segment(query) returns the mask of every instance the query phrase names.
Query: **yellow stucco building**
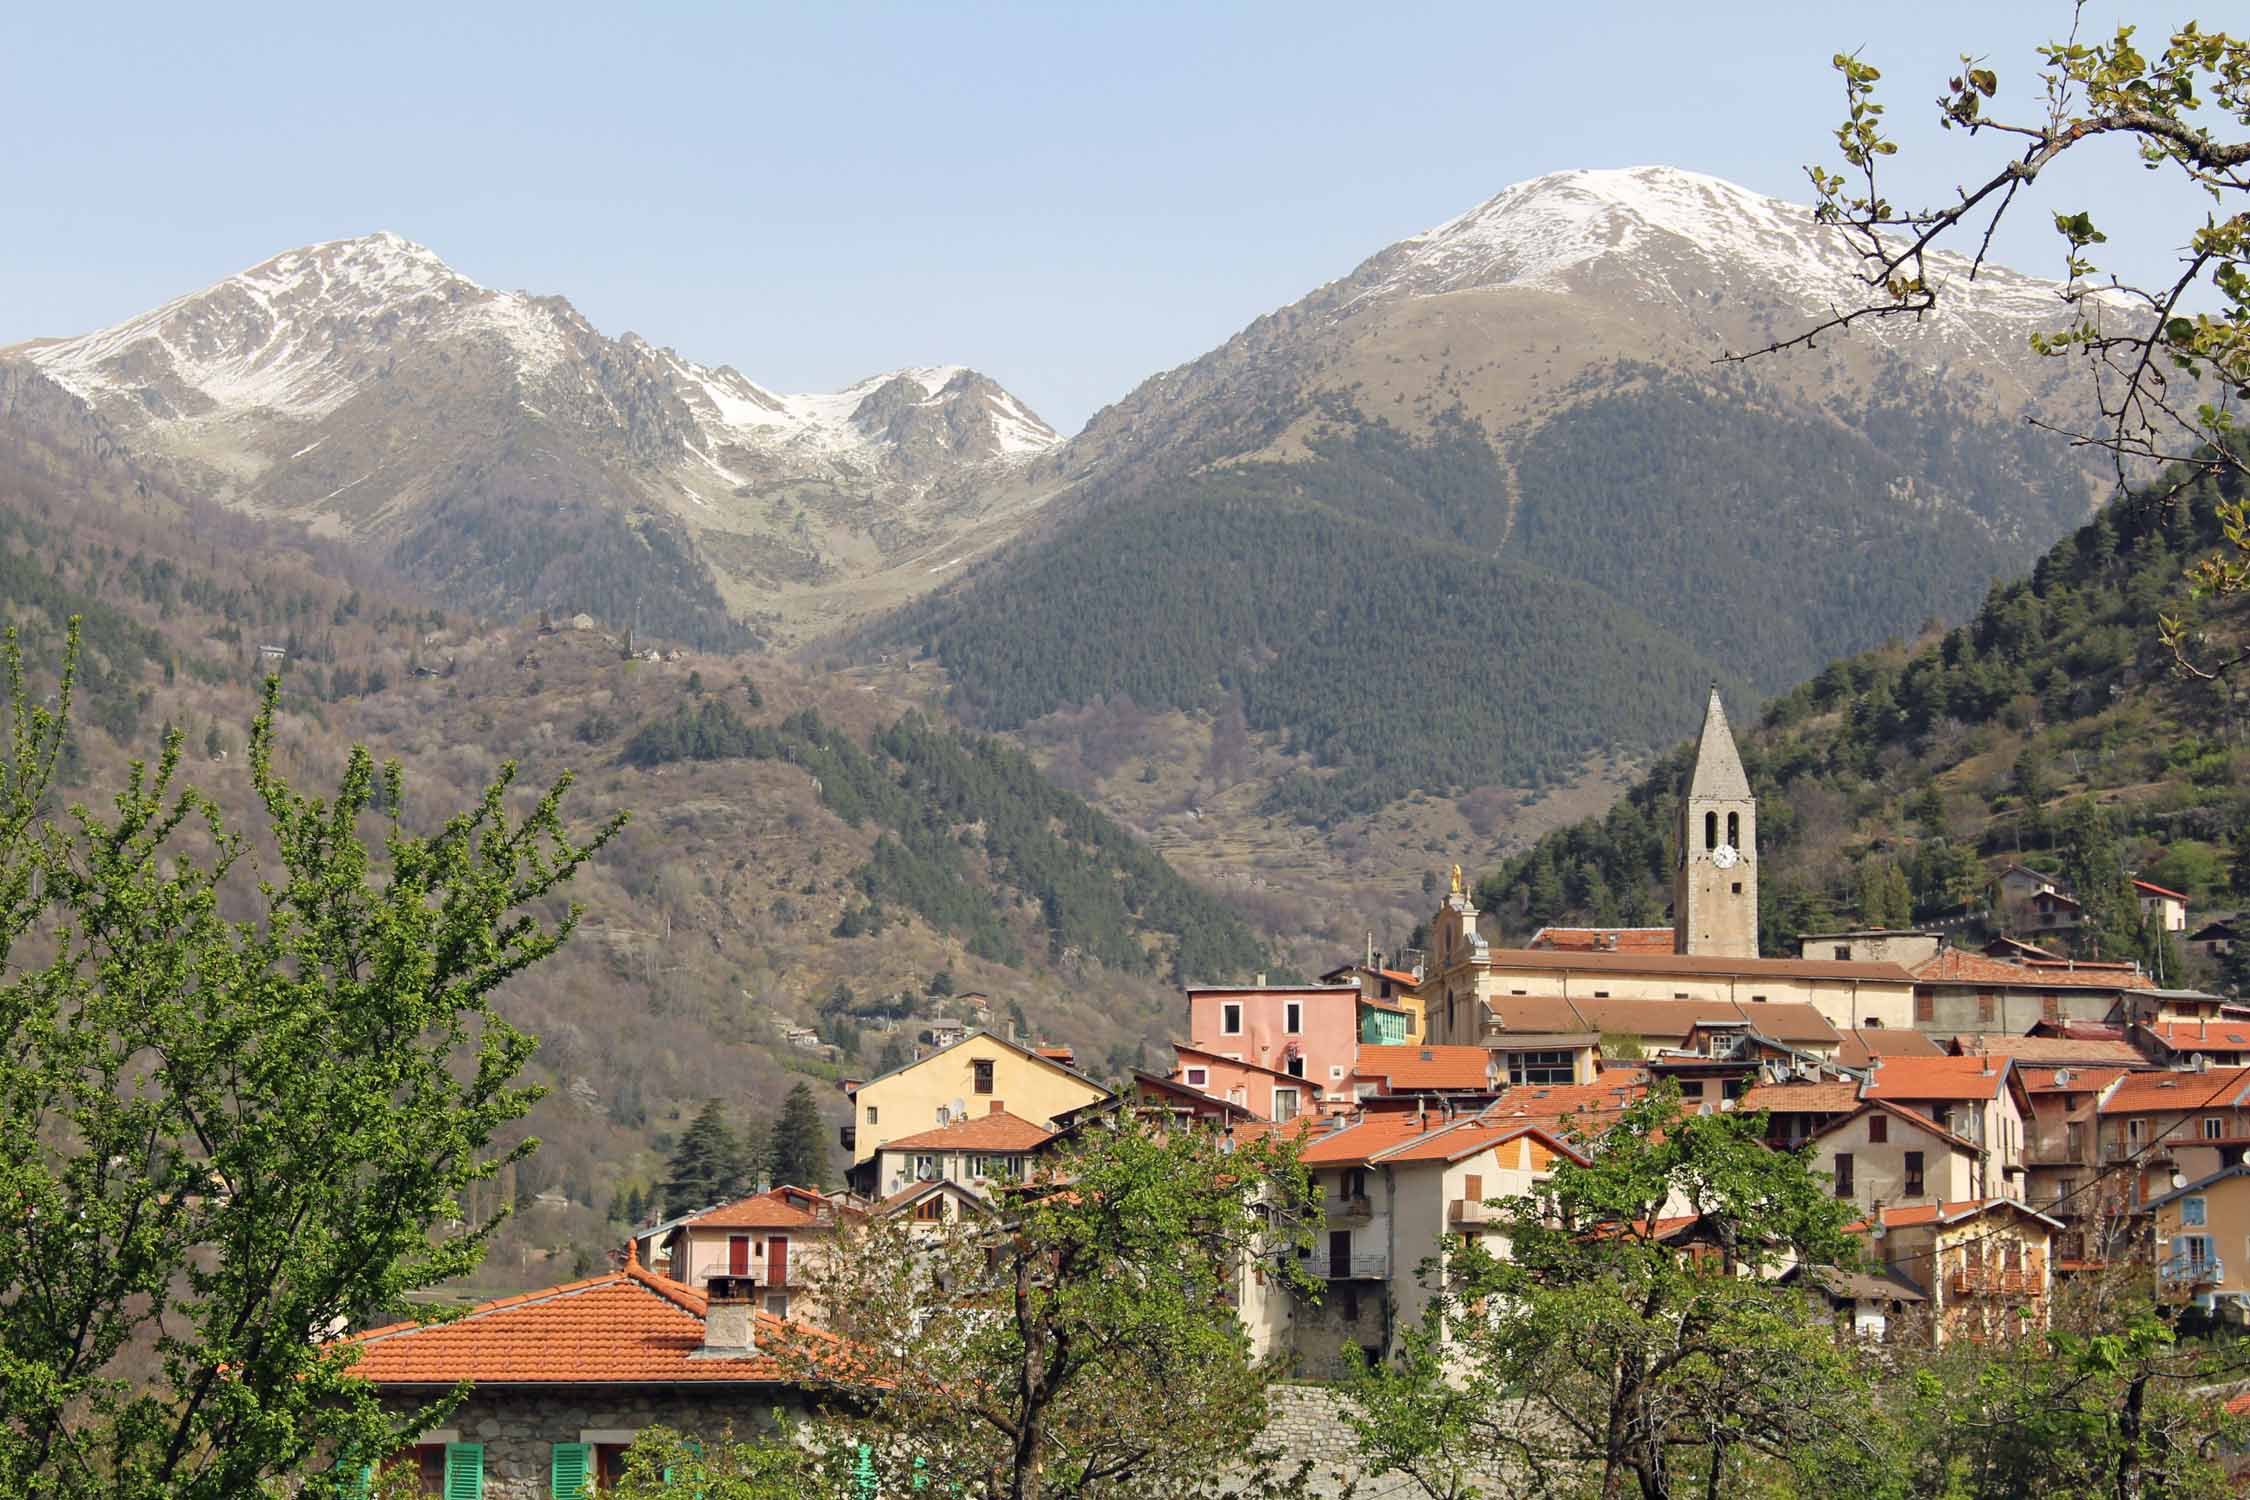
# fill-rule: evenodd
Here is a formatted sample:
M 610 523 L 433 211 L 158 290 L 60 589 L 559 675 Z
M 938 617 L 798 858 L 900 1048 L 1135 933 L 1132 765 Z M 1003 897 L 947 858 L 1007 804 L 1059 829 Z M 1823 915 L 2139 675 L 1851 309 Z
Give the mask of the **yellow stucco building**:
M 1049 1129 L 1058 1116 L 1107 1098 L 1108 1090 L 1064 1063 L 991 1033 L 980 1031 L 851 1089 L 854 1116 L 844 1143 L 853 1153 L 854 1186 L 885 1143 L 1001 1111 Z

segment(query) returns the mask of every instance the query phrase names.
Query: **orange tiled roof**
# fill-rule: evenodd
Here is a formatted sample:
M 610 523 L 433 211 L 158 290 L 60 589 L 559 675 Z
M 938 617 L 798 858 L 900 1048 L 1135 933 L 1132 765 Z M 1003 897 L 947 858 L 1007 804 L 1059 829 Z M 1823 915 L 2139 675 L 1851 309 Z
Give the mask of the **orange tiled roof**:
M 1555 1154 L 1566 1155 L 1583 1164 L 1587 1157 L 1541 1127 L 1518 1120 L 1504 1120 L 1479 1116 L 1458 1122 L 1449 1128 L 1411 1140 L 1379 1155 L 1384 1164 L 1429 1161 L 1452 1162 L 1521 1137 L 1531 1137 Z
M 2250 1052 L 2250 1023 L 2222 1021 L 2216 1024 L 2205 1021 L 2146 1022 L 2146 1029 L 2175 1051 L 2190 1053 Z
M 1490 1120 L 1538 1123 L 1545 1127 L 1589 1129 L 1605 1125 L 1646 1094 L 1646 1081 L 1623 1082 L 1613 1081 L 1589 1084 L 1512 1086 L 1483 1113 Z
M 2206 1072 L 2174 1071 L 2132 1073 L 2122 1076 L 2109 1096 L 2100 1102 L 2097 1113 L 2107 1115 L 2183 1110 L 2238 1104 L 2250 1089 L 2250 1067 L 2213 1068 Z
M 1912 970 L 1916 983 L 1936 985 L 2018 986 L 2042 988 L 2079 987 L 2135 990 L 2154 987 L 2151 977 L 2126 965 L 2106 966 L 2067 962 L 2017 963 L 1947 946 Z
M 450 1385 L 466 1379 L 481 1384 L 793 1383 L 789 1370 L 769 1353 L 732 1357 L 702 1356 L 706 1298 L 633 1262 L 621 1271 L 482 1304 L 456 1320 L 432 1325 L 392 1324 L 339 1341 L 362 1349 L 352 1373 L 381 1385 Z M 794 1326 L 760 1311 L 753 1313 L 756 1337 L 765 1349 L 790 1336 Z
M 1936 1057 L 1887 1057 L 1879 1060 L 1862 1095 L 1868 1099 L 1911 1100 L 1982 1100 L 1998 1097 L 2012 1064 L 2007 1057 L 1944 1056 Z
M 1914 1110 L 1887 1101 L 1870 1099 L 1866 1101 L 1851 1115 L 1835 1121 L 1815 1132 L 1812 1139 L 1818 1139 L 1844 1127 L 1863 1114 L 1880 1113 L 1921 1131 L 1973 1156 L 1982 1154 L 1983 1148 L 1976 1143 L 1939 1125 L 1931 1118 Z
M 1859 1085 L 1854 1082 L 1796 1082 L 1790 1083 L 1760 1084 L 1745 1092 L 1737 1107 L 1743 1110 L 1764 1110 L 1781 1113 L 1850 1113 L 1860 1107 Z
M 1387 1110 L 1359 1115 L 1342 1129 L 1307 1138 L 1299 1157 L 1307 1167 L 1363 1165 L 1374 1157 L 1426 1134 L 1431 1134 L 1459 1122 L 1447 1118 L 1438 1111 L 1410 1110 Z
M 2066 1066 L 2089 1065 L 2138 1068 L 2152 1066 L 2142 1054 L 2125 1040 L 2031 1035 L 1982 1035 L 1974 1037 L 1956 1037 L 1951 1045 L 1955 1055 L 1977 1055 L 2010 1056 L 2018 1062 Z M 2250 1027 L 2244 1027 L 2243 1047 L 2250 1048 Z
M 1973 1216 L 1992 1206 L 2009 1203 L 2007 1199 L 1985 1198 L 1940 1203 L 1890 1206 L 1879 1209 L 1878 1215 L 1885 1229 L 1932 1224 Z M 1847 1232 L 1863 1231 L 1872 1228 L 1876 1220 L 1872 1217 L 1845 1226 Z
M 1490 1087 L 1491 1053 L 1483 1047 L 1467 1045 L 1362 1045 L 1358 1050 L 1357 1073 L 1364 1078 L 1384 1078 L 1392 1091 L 1431 1090 L 1482 1090 Z
M 2133 887 L 2143 893 L 2185 902 L 2189 899 L 2186 894 L 2136 878 L 2132 882 Z
M 2085 1067 L 2077 1066 L 2018 1066 L 2017 1075 L 2030 1093 L 2090 1093 L 2099 1091 L 2132 1070 L 2110 1066 Z
M 1844 1067 L 1865 1068 L 1875 1056 L 1939 1056 L 1944 1050 L 1922 1032 L 1901 1028 L 1866 1027 L 1839 1030 L 1840 1041 L 1835 1061 Z
M 789 1201 L 787 1189 L 773 1189 L 768 1192 L 749 1196 L 710 1210 L 687 1221 L 690 1228 L 786 1228 L 826 1226 L 833 1222 L 832 1212 L 825 1213 L 799 1207 Z
M 1526 943 L 1529 948 L 1568 951 L 1612 951 L 1628 953 L 1672 954 L 1676 945 L 1676 934 L 1672 927 L 1594 928 L 1548 926 L 1540 928 Z
M 1030 1151 L 1053 1138 L 1053 1132 L 1001 1109 L 981 1116 L 973 1116 L 926 1132 L 885 1142 L 879 1150 L 926 1150 Z

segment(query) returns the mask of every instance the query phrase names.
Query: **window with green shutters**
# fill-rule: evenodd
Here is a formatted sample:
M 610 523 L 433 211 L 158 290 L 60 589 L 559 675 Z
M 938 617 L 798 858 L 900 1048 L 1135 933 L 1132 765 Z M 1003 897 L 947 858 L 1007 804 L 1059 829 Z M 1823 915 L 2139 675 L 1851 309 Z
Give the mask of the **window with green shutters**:
M 594 1458 L 594 1445 L 583 1443 L 554 1443 L 552 1447 L 551 1472 L 552 1480 L 551 1493 L 555 1500 L 574 1500 L 591 1492 L 590 1481 Z
M 446 1448 L 444 1500 L 484 1500 L 484 1452 L 482 1444 L 464 1443 L 448 1443 Z

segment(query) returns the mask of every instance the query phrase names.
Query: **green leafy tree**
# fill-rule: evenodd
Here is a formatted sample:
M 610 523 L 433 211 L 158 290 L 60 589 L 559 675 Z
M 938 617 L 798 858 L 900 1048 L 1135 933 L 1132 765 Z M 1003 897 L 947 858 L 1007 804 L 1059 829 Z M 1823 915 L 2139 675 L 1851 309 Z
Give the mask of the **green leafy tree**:
M 790 1091 L 773 1127 L 767 1160 L 770 1179 L 775 1183 L 817 1188 L 828 1179 L 827 1131 L 809 1084 L 799 1081 Z
M 731 1432 L 695 1438 L 667 1426 L 643 1428 L 626 1454 L 623 1482 L 603 1490 L 619 1500 L 676 1500 L 684 1494 L 703 1500 L 813 1500 L 817 1497 L 861 1497 L 865 1492 L 856 1482 L 856 1455 L 831 1454 L 826 1461 L 781 1436 L 739 1441 Z
M 740 1196 L 747 1186 L 753 1169 L 719 1099 L 707 1099 L 673 1151 L 661 1190 L 666 1215 L 675 1215 Z
M 153 764 L 137 763 L 107 813 L 48 803 L 74 690 L 75 634 L 52 710 L 32 691 L 12 632 L 6 639 L 8 734 L 0 758 L 0 1220 L 0 1494 L 114 1500 L 220 1500 L 272 1492 L 278 1478 L 327 1459 L 387 1453 L 445 1409 L 390 1417 L 325 1334 L 476 1266 L 497 1218 L 461 1224 L 463 1193 L 534 1147 L 507 1137 L 540 1092 L 518 1080 L 536 1045 L 493 1009 L 493 992 L 555 951 L 576 919 L 553 898 L 617 825 L 575 839 L 560 813 L 566 778 L 519 816 L 508 809 L 512 771 L 504 770 L 474 807 L 421 834 L 399 822 L 401 769 L 354 748 L 330 799 L 297 793 L 274 766 L 278 686 L 271 682 L 249 736 L 249 768 L 271 854 L 248 879 L 249 837 L 229 828 L 209 799 L 176 783 L 183 745 L 171 735 Z M 305 1477 L 313 1494 L 337 1482 L 324 1468 Z
M 883 1494 L 906 1494 L 913 1487 L 980 1500 L 1186 1500 L 1249 1492 L 1273 1475 L 1275 1456 L 1258 1451 L 1273 1371 L 1255 1362 L 1233 1303 L 1262 1259 L 1268 1276 L 1293 1277 L 1311 1189 L 1291 1149 L 1269 1141 L 1234 1144 L 1204 1127 L 1160 1131 L 1129 1115 L 1086 1125 L 1007 1203 L 1001 1224 L 966 1217 L 923 1239 L 898 1219 L 853 1228 L 813 1273 L 814 1289 L 874 1397 L 819 1422 L 808 1439 L 823 1454 L 868 1452 Z M 825 1345 L 809 1340 L 792 1354 L 813 1374 L 824 1368 Z
M 1365 1371 L 1354 1391 L 1352 1423 L 1373 1475 L 1403 1474 L 1429 1495 L 1596 1495 L 1875 1494 L 1893 1488 L 1869 1429 L 1867 1369 L 1809 1316 L 1803 1292 L 1770 1279 L 1792 1262 L 1831 1267 L 1856 1263 L 1856 1243 L 1842 1229 L 1854 1209 L 1809 1172 L 1805 1155 L 1768 1149 L 1762 1113 L 1684 1114 L 1673 1090 L 1660 1090 L 1628 1109 L 1583 1166 L 1566 1158 L 1534 1192 L 1497 1202 L 1507 1224 L 1505 1260 L 1476 1240 L 1452 1246 L 1431 1274 L 1437 1294 L 1424 1327 L 1409 1332 L 1402 1360 Z M 1697 1252 L 1667 1241 L 1668 1215 L 1696 1215 Z

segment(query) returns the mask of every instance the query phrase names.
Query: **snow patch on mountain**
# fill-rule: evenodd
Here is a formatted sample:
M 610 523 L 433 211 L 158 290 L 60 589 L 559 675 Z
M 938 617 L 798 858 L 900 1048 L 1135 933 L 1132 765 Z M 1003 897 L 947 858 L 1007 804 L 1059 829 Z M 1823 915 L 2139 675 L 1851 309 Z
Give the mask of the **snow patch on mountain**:
M 1559 172 L 1513 185 L 1470 211 L 1394 246 L 1360 269 L 1346 307 L 1389 296 L 1429 296 L 1476 287 L 1519 286 L 1566 293 L 1584 290 L 1587 275 L 1614 267 L 1641 281 L 1646 296 L 1684 302 L 1718 291 L 1755 290 L 1813 314 L 1865 300 L 1859 257 L 1840 230 L 1815 223 L 1812 208 L 1761 195 L 1715 177 L 1668 166 Z M 1931 255 L 1929 265 L 1961 312 L 2026 321 L 2057 317 L 2057 285 L 1987 264 L 1969 281 L 1970 262 L 1957 254 Z

